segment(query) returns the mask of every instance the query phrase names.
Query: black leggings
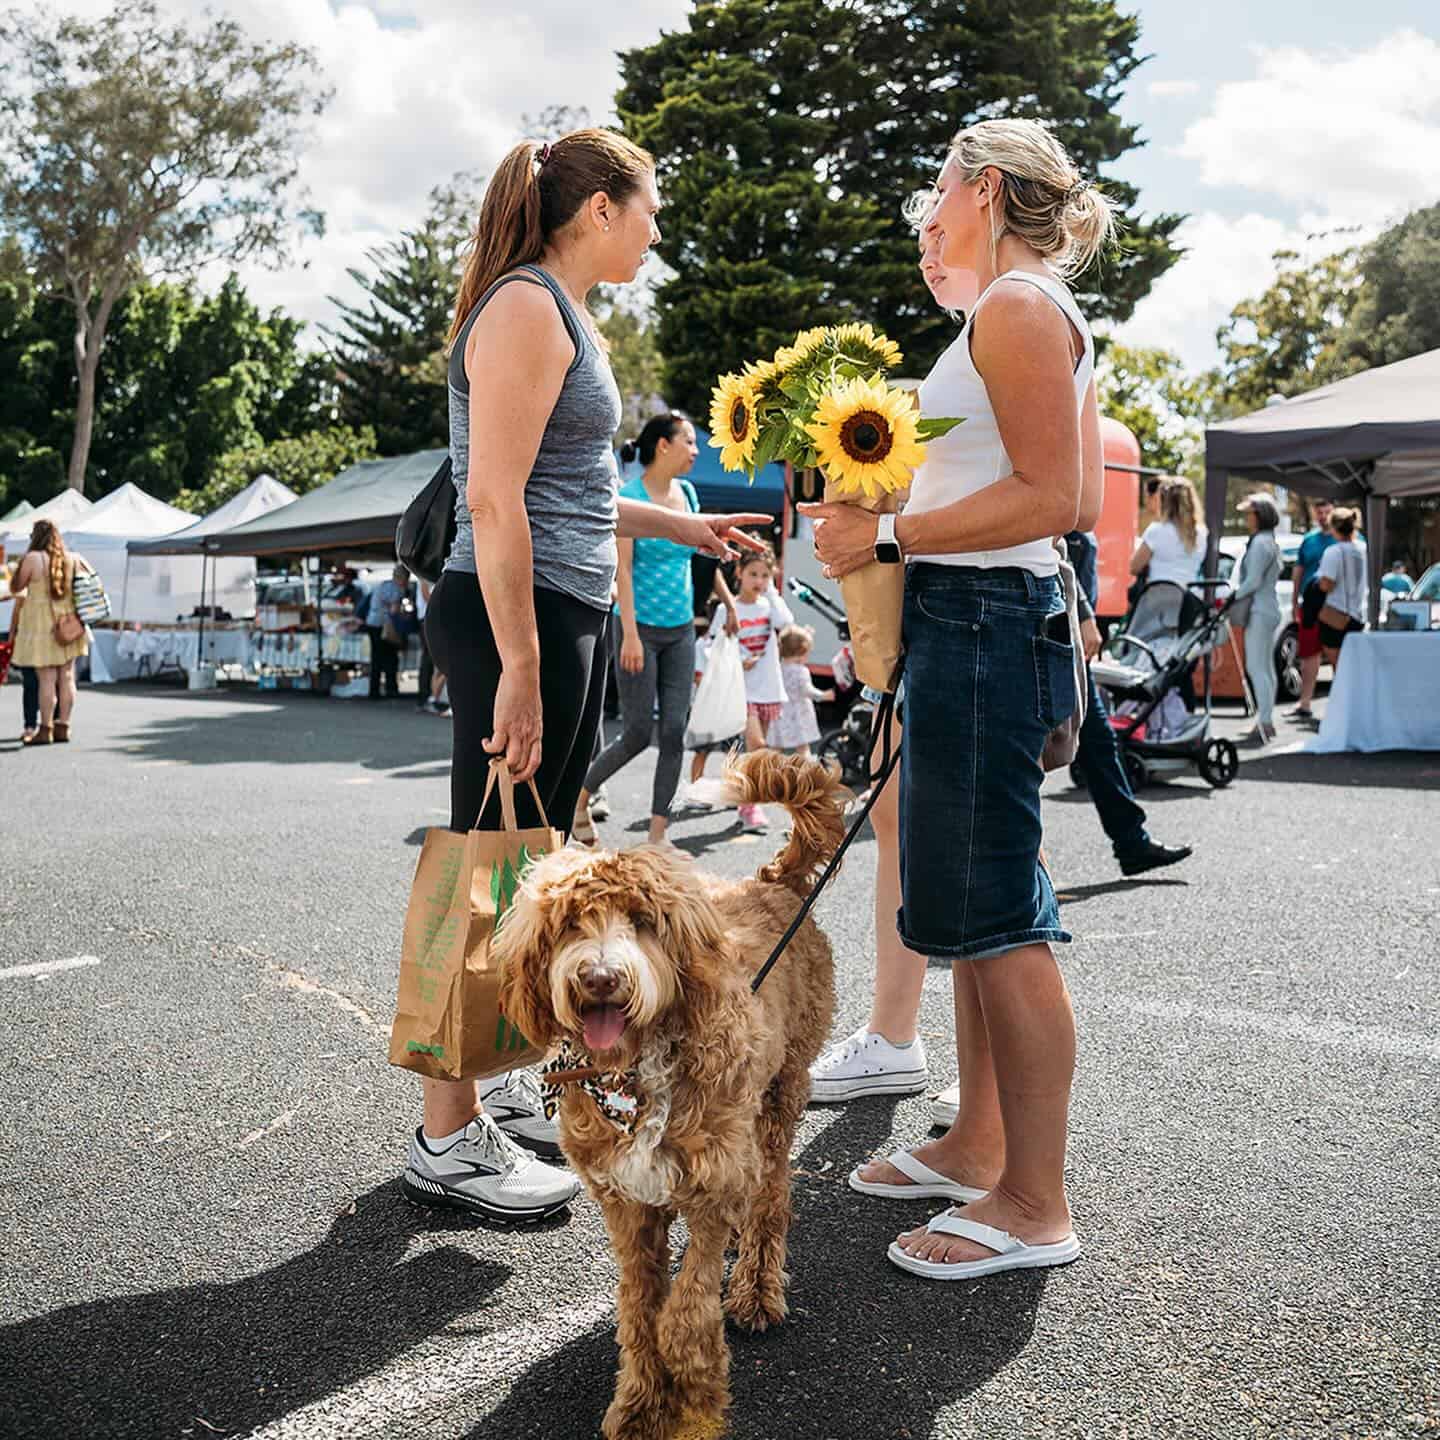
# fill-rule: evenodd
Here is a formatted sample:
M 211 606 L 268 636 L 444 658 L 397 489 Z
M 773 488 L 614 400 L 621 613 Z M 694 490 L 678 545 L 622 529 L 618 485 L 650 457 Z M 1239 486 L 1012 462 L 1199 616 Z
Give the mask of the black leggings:
M 601 720 L 605 667 L 602 639 L 607 613 L 558 592 L 535 587 L 534 602 L 539 644 L 543 734 L 540 767 L 534 779 L 551 825 L 568 835 Z M 499 805 L 493 800 L 483 825 L 479 814 L 491 758 L 482 745 L 493 732 L 493 709 L 503 668 L 477 577 L 464 571 L 446 571 L 434 588 L 424 623 L 427 642 L 438 668 L 447 678 L 453 723 L 451 830 L 500 828 Z M 517 817 L 523 829 L 540 825 L 527 786 L 516 791 Z

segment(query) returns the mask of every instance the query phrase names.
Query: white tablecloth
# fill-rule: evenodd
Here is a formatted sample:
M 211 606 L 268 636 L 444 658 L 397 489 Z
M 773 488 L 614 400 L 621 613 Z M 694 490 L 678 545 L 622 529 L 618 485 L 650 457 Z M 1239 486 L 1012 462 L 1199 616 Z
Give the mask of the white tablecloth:
M 1352 633 L 1344 642 L 1323 723 L 1317 736 L 1305 747 L 1309 752 L 1376 751 L 1397 749 L 1440 750 L 1440 631 L 1414 632 L 1369 632 Z
M 175 667 L 188 673 L 197 665 L 200 638 L 198 629 L 177 628 L 136 630 L 93 629 L 90 656 L 90 676 L 92 684 L 106 684 L 136 678 L 143 669 L 147 675 Z M 207 662 L 219 665 L 248 663 L 251 650 L 250 632 L 245 629 L 213 629 L 207 626 L 204 638 L 204 656 Z

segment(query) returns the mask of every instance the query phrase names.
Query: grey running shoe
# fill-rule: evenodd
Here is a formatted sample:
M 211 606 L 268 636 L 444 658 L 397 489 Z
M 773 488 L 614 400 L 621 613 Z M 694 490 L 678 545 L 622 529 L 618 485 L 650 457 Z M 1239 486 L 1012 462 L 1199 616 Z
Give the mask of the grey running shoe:
M 417 1204 L 458 1209 L 499 1221 L 522 1223 L 538 1221 L 567 1206 L 581 1187 L 578 1178 L 538 1160 L 506 1136 L 488 1115 L 481 1114 L 468 1124 L 462 1137 L 440 1153 L 432 1152 L 418 1128 L 410 1138 L 402 1186 L 406 1197 Z

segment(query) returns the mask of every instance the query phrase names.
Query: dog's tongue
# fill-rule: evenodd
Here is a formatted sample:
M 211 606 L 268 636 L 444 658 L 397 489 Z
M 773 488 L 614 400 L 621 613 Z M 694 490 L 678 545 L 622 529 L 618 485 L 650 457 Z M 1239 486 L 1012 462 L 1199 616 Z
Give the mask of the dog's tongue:
M 626 1027 L 626 1017 L 622 1008 L 614 1005 L 604 1005 L 587 1008 L 583 1013 L 583 1034 L 585 1045 L 593 1054 L 607 1051 L 618 1043 Z

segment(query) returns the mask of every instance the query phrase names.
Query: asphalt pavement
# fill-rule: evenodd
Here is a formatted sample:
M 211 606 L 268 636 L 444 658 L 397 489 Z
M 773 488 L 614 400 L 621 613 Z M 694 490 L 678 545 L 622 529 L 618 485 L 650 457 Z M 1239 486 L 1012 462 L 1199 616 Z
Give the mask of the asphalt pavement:
M 419 841 L 447 816 L 449 725 L 398 704 L 141 688 L 82 691 L 71 745 L 24 753 L 0 743 L 0 1114 L 0 1436 L 48 1436 L 575 1440 L 596 1435 L 614 1381 L 614 1266 L 594 1204 L 530 1230 L 504 1230 L 407 1206 L 397 1184 L 408 1129 L 418 1123 L 418 1083 L 384 1060 L 403 914 Z M 1314 756 L 1287 752 L 1303 733 L 1288 729 L 1223 792 L 1192 776 L 1142 793 L 1157 839 L 1195 844 L 1192 860 L 1147 882 L 1123 882 L 1087 798 L 1058 776 L 1046 787 L 1046 845 L 1075 941 L 1062 956 L 1080 1024 L 1070 1194 L 1086 1253 L 1070 1268 L 941 1286 L 896 1271 L 885 1245 L 933 1207 L 861 1198 L 844 1185 L 854 1163 L 926 1133 L 927 1097 L 810 1110 L 796 1144 L 790 1323 L 771 1334 L 732 1337 L 736 1440 L 920 1440 L 924 1437 L 1440 1436 L 1440 1032 L 1440 755 Z M 873 967 L 873 842 L 863 838 L 818 914 L 837 947 L 842 1033 L 865 1019 Z M 779 841 L 741 835 L 728 814 L 683 819 L 675 836 L 718 874 L 750 872 Z M 954 1076 L 948 973 L 930 969 L 921 1019 L 936 1089 Z M 651 771 L 642 760 L 615 779 L 608 842 L 641 839 Z

